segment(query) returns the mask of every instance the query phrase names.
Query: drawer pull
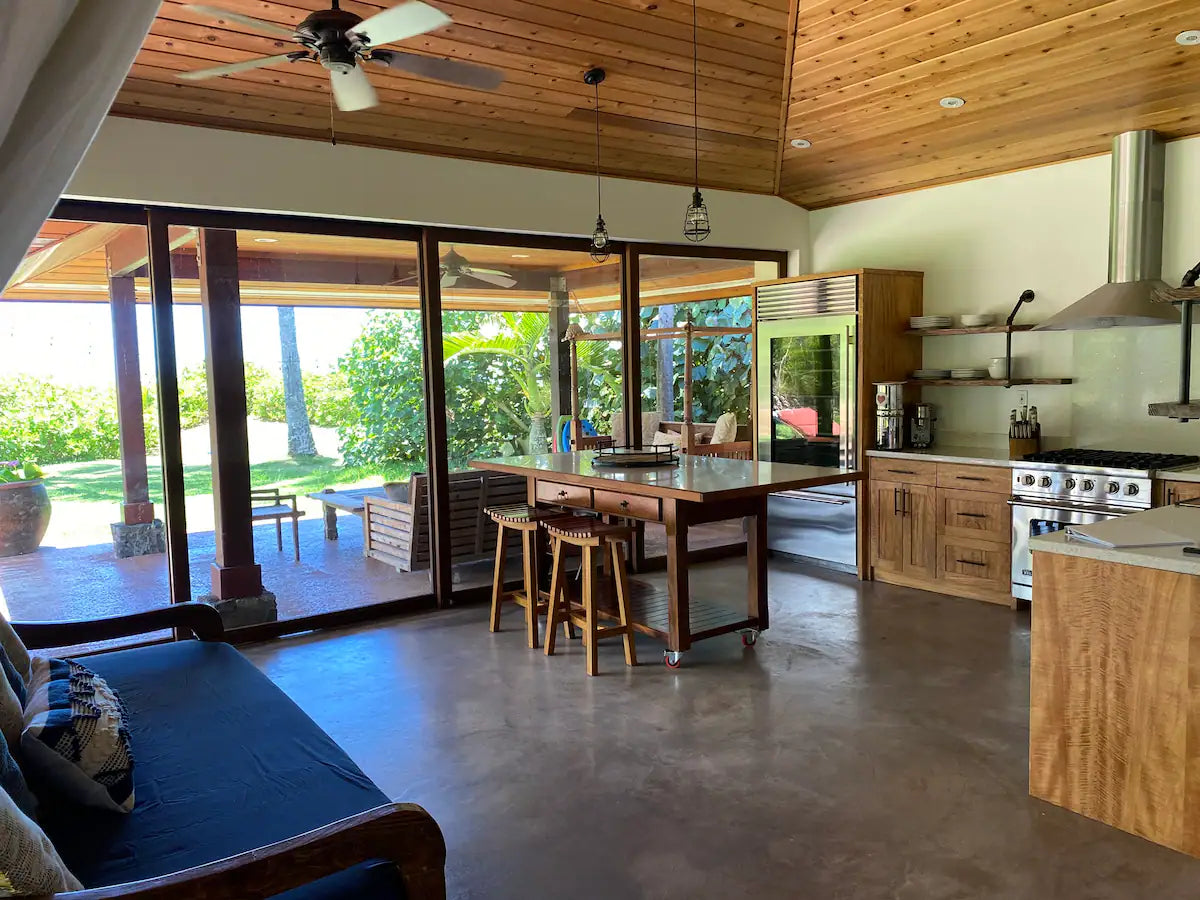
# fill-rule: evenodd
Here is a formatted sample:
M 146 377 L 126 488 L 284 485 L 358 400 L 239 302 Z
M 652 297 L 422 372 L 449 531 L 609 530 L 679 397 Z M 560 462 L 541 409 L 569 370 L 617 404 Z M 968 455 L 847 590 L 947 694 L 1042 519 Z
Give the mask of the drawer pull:
M 916 475 L 917 473 L 911 470 L 905 470 L 890 468 L 885 470 L 892 474 Z
M 985 514 L 961 512 L 956 514 L 960 517 L 972 518 L 977 519 L 986 519 L 989 517 Z
M 560 498 L 565 498 L 568 496 L 568 492 L 565 490 L 560 490 L 557 495 Z
M 956 563 L 964 565 L 974 566 L 979 567 L 986 567 L 987 563 L 968 560 L 960 559 L 956 559 Z
M 619 504 L 620 509 L 627 511 L 630 507 L 630 504 L 628 500 L 622 500 Z
M 964 481 L 979 482 L 985 482 L 989 479 L 983 477 L 973 476 L 965 476 L 959 475 L 955 476 L 956 480 Z

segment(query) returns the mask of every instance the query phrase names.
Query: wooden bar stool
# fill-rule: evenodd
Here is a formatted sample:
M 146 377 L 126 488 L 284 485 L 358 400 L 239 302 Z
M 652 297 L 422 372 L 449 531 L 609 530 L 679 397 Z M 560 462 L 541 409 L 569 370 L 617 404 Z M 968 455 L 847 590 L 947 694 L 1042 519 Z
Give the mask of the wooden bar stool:
M 547 604 L 541 600 L 537 585 L 534 548 L 539 522 L 549 516 L 560 516 L 562 511 L 544 511 L 521 503 L 505 506 L 485 508 L 485 512 L 498 526 L 491 607 L 490 632 L 500 631 L 500 617 L 503 603 L 512 602 L 524 608 L 528 646 L 535 649 L 538 645 L 538 616 L 546 610 Z M 521 533 L 523 573 L 522 590 L 504 591 L 504 576 L 506 549 L 509 532 Z
M 629 587 L 623 543 L 631 541 L 633 529 L 629 526 L 606 524 L 596 519 L 574 516 L 548 518 L 542 523 L 551 540 L 553 560 L 546 630 L 545 654 L 554 655 L 556 628 L 559 623 L 579 625 L 582 629 L 586 652 L 586 670 L 589 676 L 598 674 L 598 640 L 609 637 L 623 636 L 626 663 L 630 666 L 637 666 L 629 596 Z M 610 560 L 617 603 L 619 625 L 599 627 L 594 557 L 598 552 L 603 560 Z M 565 552 L 565 546 L 579 547 L 582 555 L 582 612 L 573 607 L 567 594 Z

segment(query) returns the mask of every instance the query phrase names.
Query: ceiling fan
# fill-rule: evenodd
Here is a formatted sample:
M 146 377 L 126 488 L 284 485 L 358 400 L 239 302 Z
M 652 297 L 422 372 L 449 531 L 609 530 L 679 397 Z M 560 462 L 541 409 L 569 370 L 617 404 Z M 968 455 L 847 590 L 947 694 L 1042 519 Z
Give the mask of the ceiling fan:
M 517 280 L 508 273 L 499 270 L 475 267 L 451 246 L 440 261 L 440 283 L 443 288 L 455 287 L 461 279 L 467 278 L 504 288 L 509 288 L 517 285 Z M 415 274 L 409 277 L 390 282 L 394 285 L 413 283 L 419 279 Z
M 331 9 L 313 12 L 294 29 L 217 7 L 190 3 L 185 7 L 195 13 L 245 25 L 299 43 L 304 49 L 178 74 L 183 80 L 202 80 L 282 63 L 315 60 L 329 71 L 332 91 L 337 107 L 344 111 L 362 110 L 378 105 L 378 98 L 361 64 L 370 61 L 410 74 L 472 88 L 491 90 L 503 82 L 503 73 L 496 69 L 464 62 L 421 55 L 399 50 L 377 49 L 379 45 L 396 42 L 436 30 L 453 21 L 445 13 L 419 0 L 411 0 L 364 19 L 340 8 L 339 0 L 333 0 Z

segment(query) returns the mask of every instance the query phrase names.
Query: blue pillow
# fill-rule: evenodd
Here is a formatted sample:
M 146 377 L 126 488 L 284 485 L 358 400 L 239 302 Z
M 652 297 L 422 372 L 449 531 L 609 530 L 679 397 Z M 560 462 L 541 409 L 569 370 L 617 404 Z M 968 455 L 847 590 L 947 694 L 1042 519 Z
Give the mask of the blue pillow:
M 4 648 L 0 645 L 0 666 L 6 679 L 23 708 L 27 700 L 27 689 L 24 681 Z
M 37 803 L 36 799 L 30 790 L 23 774 L 11 753 L 7 743 L 4 739 L 0 738 L 0 785 L 21 811 L 31 819 L 35 818 Z

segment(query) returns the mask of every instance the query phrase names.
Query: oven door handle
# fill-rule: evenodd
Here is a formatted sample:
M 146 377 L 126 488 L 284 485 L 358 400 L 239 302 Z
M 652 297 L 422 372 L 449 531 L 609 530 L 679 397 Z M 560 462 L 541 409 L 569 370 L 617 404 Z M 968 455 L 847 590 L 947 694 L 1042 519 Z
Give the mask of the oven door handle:
M 1061 505 L 1045 500 L 1026 500 L 1013 497 L 1006 501 L 1010 507 L 1022 507 L 1030 509 L 1042 509 L 1066 512 L 1090 513 L 1117 517 L 1141 511 L 1134 509 L 1119 509 L 1108 507 L 1104 507 L 1077 505 Z

